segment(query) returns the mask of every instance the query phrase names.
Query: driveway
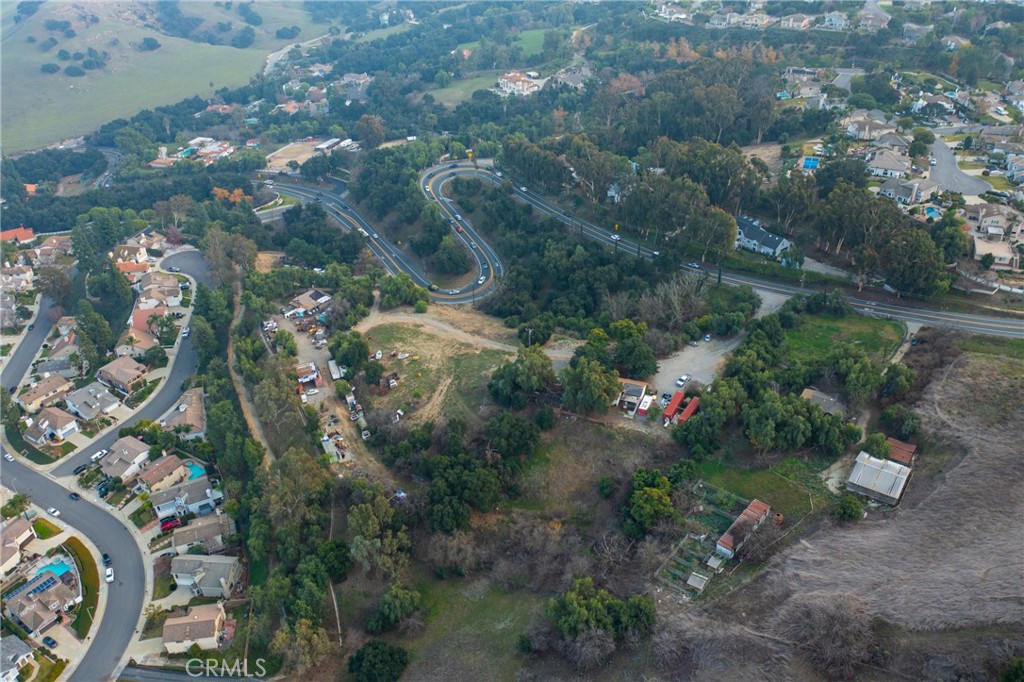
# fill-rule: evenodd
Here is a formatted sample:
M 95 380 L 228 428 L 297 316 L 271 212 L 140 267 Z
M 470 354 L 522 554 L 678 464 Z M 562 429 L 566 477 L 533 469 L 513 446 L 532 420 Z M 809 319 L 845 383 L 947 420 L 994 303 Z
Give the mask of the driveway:
M 937 139 L 930 149 L 932 154 L 936 161 L 936 165 L 931 167 L 929 175 L 930 179 L 934 181 L 944 190 L 956 192 L 966 195 L 980 195 L 992 189 L 992 187 L 986 180 L 968 175 L 957 166 L 954 153 L 945 142 Z

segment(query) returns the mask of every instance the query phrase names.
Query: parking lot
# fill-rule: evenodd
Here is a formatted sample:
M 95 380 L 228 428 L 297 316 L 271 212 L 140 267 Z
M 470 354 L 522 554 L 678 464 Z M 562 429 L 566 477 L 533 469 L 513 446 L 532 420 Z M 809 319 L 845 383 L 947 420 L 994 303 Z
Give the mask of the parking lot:
M 709 342 L 699 341 L 696 346 L 688 346 L 659 362 L 659 369 L 652 386 L 659 393 L 673 393 L 676 389 L 676 379 L 684 374 L 690 375 L 693 380 L 705 385 L 709 384 L 720 375 L 724 367 L 725 356 L 736 348 L 742 340 L 742 335 L 722 340 L 713 337 Z

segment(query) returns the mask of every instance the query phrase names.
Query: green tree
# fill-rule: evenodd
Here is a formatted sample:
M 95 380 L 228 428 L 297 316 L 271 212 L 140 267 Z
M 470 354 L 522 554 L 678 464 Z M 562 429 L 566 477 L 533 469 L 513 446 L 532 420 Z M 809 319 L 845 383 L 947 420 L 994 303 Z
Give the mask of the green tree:
M 454 241 L 450 236 L 444 236 L 441 241 L 432 260 L 434 267 L 439 273 L 449 275 L 461 275 L 469 270 L 469 259 L 465 249 Z
M 641 337 L 631 337 L 617 342 L 614 359 L 615 363 L 621 367 L 628 378 L 639 379 L 651 376 L 657 372 L 658 364 L 652 349 Z
M 925 230 L 918 229 L 904 229 L 896 232 L 889 240 L 884 252 L 887 270 L 889 274 L 888 282 L 899 291 L 921 294 L 930 294 L 949 285 L 944 278 L 945 266 L 935 243 Z
M 643 538 L 652 526 L 660 520 L 674 517 L 676 513 L 670 497 L 671 485 L 668 479 L 657 470 L 638 469 L 632 476 L 631 493 L 624 510 L 624 532 L 630 537 L 638 539 Z
M 274 335 L 273 342 L 278 352 L 287 357 L 296 357 L 298 351 L 296 341 L 293 334 L 287 330 L 283 329 L 279 329 Z
M 841 521 L 849 522 L 861 519 L 863 514 L 863 507 L 859 498 L 848 493 L 841 496 L 832 509 L 832 515 Z
M 358 371 L 367 363 L 370 353 L 369 344 L 358 331 L 335 334 L 331 339 L 329 346 L 331 354 L 339 365 L 346 367 L 350 370 L 350 376 Z
M 348 546 L 342 539 L 332 539 L 321 544 L 317 551 L 319 557 L 326 571 L 332 582 L 341 582 L 346 578 L 352 563 Z
M 867 452 L 877 458 L 883 459 L 887 458 L 891 452 L 891 446 L 887 443 L 885 434 L 881 433 L 874 433 L 867 436 L 861 445 L 861 449 Z
M 641 638 L 649 635 L 654 625 L 655 617 L 653 598 L 635 595 L 624 601 L 617 598 L 605 590 L 596 588 L 590 577 L 576 579 L 572 588 L 549 601 L 545 614 L 554 622 L 556 631 L 565 639 L 569 640 L 588 630 L 602 630 L 610 633 L 620 642 L 627 634 Z
M 391 629 L 419 608 L 421 599 L 420 593 L 415 590 L 409 589 L 396 582 L 390 585 L 384 595 L 381 596 L 375 611 L 371 613 L 367 620 L 367 632 L 375 635 Z
M 408 663 L 408 654 L 404 649 L 387 643 L 379 639 L 375 639 L 362 646 L 348 661 L 348 671 L 352 673 L 356 682 L 398 682 Z
M 489 440 L 489 449 L 501 455 L 503 459 L 509 460 L 528 458 L 533 455 L 539 443 L 540 433 L 538 426 L 522 418 L 507 412 L 501 412 L 486 425 L 485 434 Z
M 556 378 L 550 358 L 537 346 L 520 346 L 516 359 L 499 366 L 492 375 L 488 385 L 489 390 L 495 401 L 504 406 L 520 409 L 525 406 L 530 396 L 545 389 L 555 383 Z
M 995 262 L 995 257 L 992 253 L 987 253 L 982 255 L 980 259 L 980 264 L 983 269 L 987 270 L 991 269 Z
M 275 634 L 271 643 L 271 650 L 284 659 L 285 666 L 295 674 L 300 675 L 307 671 L 327 655 L 331 650 L 332 646 L 329 637 L 324 629 L 314 624 L 309 619 L 299 619 L 293 627 L 283 627 Z
M 382 364 L 376 361 L 369 361 L 365 367 L 365 379 L 368 385 L 374 385 L 379 384 L 384 373 L 384 368 Z
M 589 412 L 607 413 L 614 398 L 622 389 L 622 385 L 617 375 L 591 360 L 582 358 L 574 368 L 571 364 L 562 370 L 563 402 L 567 409 L 584 413 Z
M 354 134 L 364 148 L 368 150 L 376 149 L 386 138 L 386 129 L 382 120 L 379 116 L 368 114 L 364 114 L 356 123 L 354 127 Z

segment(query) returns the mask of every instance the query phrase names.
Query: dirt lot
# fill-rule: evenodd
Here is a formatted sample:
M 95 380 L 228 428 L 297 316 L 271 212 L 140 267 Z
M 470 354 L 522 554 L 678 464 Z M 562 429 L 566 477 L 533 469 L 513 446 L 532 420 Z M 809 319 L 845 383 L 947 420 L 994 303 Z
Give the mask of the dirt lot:
M 316 146 L 324 140 L 315 140 L 310 142 L 303 141 L 291 143 L 272 153 L 267 156 L 267 168 L 274 171 L 290 170 L 287 165 L 289 161 L 294 160 L 301 164 L 314 155 Z
M 713 379 L 720 375 L 724 367 L 725 357 L 739 345 L 744 336 L 739 335 L 728 339 L 713 338 L 710 342 L 699 341 L 697 347 L 687 346 L 673 355 L 659 361 L 659 369 L 653 384 L 659 395 L 664 392 L 672 392 L 676 390 L 675 379 L 684 374 L 690 374 L 694 380 L 706 385 L 711 383 Z
M 781 145 L 774 143 L 765 143 L 767 144 L 745 146 L 741 149 L 746 157 L 757 157 L 764 161 L 772 172 L 777 172 L 782 168 L 781 153 Z
M 283 252 L 273 251 L 262 251 L 257 254 L 255 265 L 255 269 L 261 273 L 267 273 L 277 266 L 278 262 L 283 255 Z

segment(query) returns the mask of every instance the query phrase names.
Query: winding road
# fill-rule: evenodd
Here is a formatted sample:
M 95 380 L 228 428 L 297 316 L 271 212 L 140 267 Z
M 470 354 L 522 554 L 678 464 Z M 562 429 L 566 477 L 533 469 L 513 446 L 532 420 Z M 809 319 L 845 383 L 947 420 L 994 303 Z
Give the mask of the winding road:
M 123 654 L 134 637 L 143 606 L 146 572 L 138 546 L 130 531 L 91 493 L 84 494 L 78 502 L 69 501 L 68 494 L 75 482 L 73 468 L 88 461 L 91 454 L 101 448 L 108 448 L 118 437 L 116 429 L 95 442 L 91 447 L 67 458 L 47 474 L 40 473 L 16 458 L 14 462 L 3 462 L 0 480 L 8 488 L 27 495 L 36 506 L 45 508 L 53 506 L 64 511 L 59 521 L 88 537 L 100 550 L 113 558 L 117 579 L 111 586 L 101 585 L 101 589 L 111 590 L 101 621 L 93 625 L 88 650 L 69 679 L 84 682 L 112 679 Z M 142 419 L 156 419 L 172 408 L 179 398 L 181 383 L 196 371 L 197 357 L 189 339 L 180 339 L 181 345 L 169 374 L 147 404 L 119 426 L 128 426 Z M 52 327 L 40 321 L 28 335 L 6 364 L 0 379 L 4 390 L 17 385 Z M 164 266 L 175 265 L 201 283 L 212 285 L 212 279 L 201 253 L 189 251 L 164 258 Z M 43 312 L 49 308 L 50 302 L 44 299 L 41 303 Z
M 504 274 L 504 267 L 498 255 L 474 227 L 459 214 L 456 204 L 443 195 L 444 184 L 458 177 L 477 178 L 495 185 L 507 182 L 494 168 L 463 161 L 437 165 L 426 170 L 420 175 L 420 187 L 429 201 L 436 202 L 453 229 L 453 234 L 471 248 L 478 270 L 478 279 L 471 285 L 458 290 L 442 291 L 433 286 L 426 273 L 408 260 L 400 250 L 383 237 L 332 189 L 320 190 L 285 180 L 276 180 L 276 188 L 306 200 L 318 200 L 346 229 L 362 231 L 372 252 L 379 257 L 391 273 L 407 272 L 417 284 L 431 289 L 433 302 L 444 304 L 463 304 L 490 294 L 495 290 L 496 278 Z M 858 297 L 849 297 L 850 303 L 862 313 L 909 322 L 956 329 L 972 333 L 1018 338 L 1024 338 L 1024 320 L 1010 318 L 942 311 L 895 302 L 880 302 Z M 571 231 L 595 240 L 604 245 L 647 260 L 660 258 L 659 252 L 578 217 L 524 186 L 512 185 L 515 198 L 531 205 L 539 213 L 558 219 Z M 722 281 L 732 285 L 748 285 L 757 290 L 789 296 L 818 293 L 817 289 L 788 285 L 732 273 L 722 273 Z M 972 181 L 979 179 L 963 176 Z

